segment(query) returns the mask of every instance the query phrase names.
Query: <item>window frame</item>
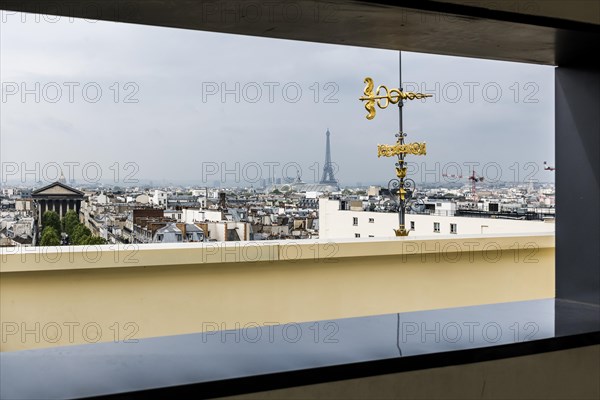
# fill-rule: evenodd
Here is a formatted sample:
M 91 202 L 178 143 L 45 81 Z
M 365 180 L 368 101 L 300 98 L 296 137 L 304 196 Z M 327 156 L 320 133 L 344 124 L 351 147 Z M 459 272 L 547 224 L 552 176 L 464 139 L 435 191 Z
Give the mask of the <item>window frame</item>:
M 455 223 L 450 223 L 450 233 L 453 234 L 457 234 L 457 224 Z

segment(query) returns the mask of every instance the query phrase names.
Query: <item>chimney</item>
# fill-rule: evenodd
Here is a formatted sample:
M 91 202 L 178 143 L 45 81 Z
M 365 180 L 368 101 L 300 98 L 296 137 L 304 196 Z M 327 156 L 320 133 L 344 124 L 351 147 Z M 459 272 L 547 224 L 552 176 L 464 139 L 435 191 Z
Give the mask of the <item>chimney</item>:
M 185 241 L 186 235 L 186 224 L 184 223 L 176 223 L 177 228 L 181 230 L 182 232 L 182 237 Z
M 225 209 L 226 207 L 226 193 L 224 192 L 219 192 L 219 206 L 221 209 Z

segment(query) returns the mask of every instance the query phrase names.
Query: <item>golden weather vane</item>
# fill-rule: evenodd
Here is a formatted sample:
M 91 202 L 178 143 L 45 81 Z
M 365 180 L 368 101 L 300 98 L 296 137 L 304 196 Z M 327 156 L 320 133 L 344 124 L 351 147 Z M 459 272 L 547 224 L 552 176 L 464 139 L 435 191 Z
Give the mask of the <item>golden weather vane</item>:
M 398 179 L 393 179 L 389 181 L 388 186 L 390 193 L 397 197 L 399 220 L 399 229 L 394 229 L 396 236 L 408 236 L 409 232 L 405 227 L 405 216 L 407 203 L 412 199 L 415 188 L 415 182 L 411 179 L 406 179 L 407 171 L 404 159 L 406 155 L 426 155 L 426 143 L 404 143 L 404 139 L 407 135 L 402 128 L 402 114 L 403 100 L 407 100 L 424 99 L 433 95 L 411 92 L 405 92 L 400 88 L 389 89 L 384 85 L 379 85 L 374 93 L 373 91 L 374 85 L 372 78 L 368 77 L 364 81 L 366 84 L 364 91 L 364 95 L 358 99 L 365 102 L 365 108 L 368 112 L 366 118 L 372 120 L 376 114 L 376 104 L 380 109 L 385 109 L 391 104 L 398 104 L 399 108 L 399 132 L 396 134 L 397 140 L 394 145 L 378 145 L 378 156 L 390 157 L 397 156 L 398 160 L 396 164 L 396 175 Z M 400 55 L 400 72 L 401 70 L 401 53 Z M 400 75 L 400 85 L 401 83 L 401 73 Z
M 374 85 L 372 78 L 368 77 L 363 81 L 366 85 L 364 91 L 364 96 L 360 97 L 360 101 L 366 101 L 365 108 L 368 112 L 366 118 L 370 120 L 374 118 L 376 113 L 375 103 L 379 108 L 383 109 L 387 108 L 389 104 L 396 104 L 401 100 L 409 100 L 422 99 L 433 96 L 430 94 L 426 94 L 411 92 L 404 92 L 400 89 L 395 88 L 389 89 L 384 85 L 379 85 L 374 93 L 373 91 Z M 385 94 L 379 94 L 383 90 Z M 381 100 L 385 100 L 384 104 Z
M 421 155 L 426 155 L 426 143 L 413 143 L 405 144 L 397 142 L 395 145 L 378 145 L 378 158 L 382 156 L 387 157 L 397 156 L 402 154 Z

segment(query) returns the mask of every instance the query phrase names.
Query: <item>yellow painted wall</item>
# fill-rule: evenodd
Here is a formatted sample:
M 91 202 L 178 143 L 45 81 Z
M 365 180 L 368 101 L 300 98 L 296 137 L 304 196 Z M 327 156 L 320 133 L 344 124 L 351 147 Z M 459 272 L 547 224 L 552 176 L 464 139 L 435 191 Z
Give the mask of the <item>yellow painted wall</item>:
M 72 344 L 140 338 L 198 332 L 215 324 L 230 329 L 250 323 L 287 323 L 554 297 L 554 235 L 534 236 L 474 237 L 453 237 L 415 240 L 408 238 L 350 241 L 331 243 L 320 241 L 187 244 L 157 247 L 149 245 L 123 247 L 99 246 L 85 250 L 81 248 L 39 249 L 22 250 L 4 249 L 0 255 L 0 321 L 2 325 L 1 352 Z

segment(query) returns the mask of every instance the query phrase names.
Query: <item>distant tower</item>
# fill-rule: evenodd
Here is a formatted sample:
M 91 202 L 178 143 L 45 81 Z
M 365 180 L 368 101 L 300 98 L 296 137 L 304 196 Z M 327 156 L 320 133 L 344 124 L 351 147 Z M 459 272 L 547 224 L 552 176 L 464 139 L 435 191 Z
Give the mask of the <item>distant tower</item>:
M 533 180 L 530 177 L 528 186 L 527 191 L 527 193 L 530 194 L 534 192 Z
M 61 169 L 61 174 L 59 180 L 60 183 L 65 184 L 66 184 L 66 178 L 65 178 L 63 173 Z
M 338 182 L 334 176 L 333 166 L 331 161 L 330 140 L 330 133 L 327 129 L 326 136 L 326 154 L 325 161 L 323 169 L 323 173 L 321 181 L 318 183 L 323 184 L 335 186 L 338 186 Z

